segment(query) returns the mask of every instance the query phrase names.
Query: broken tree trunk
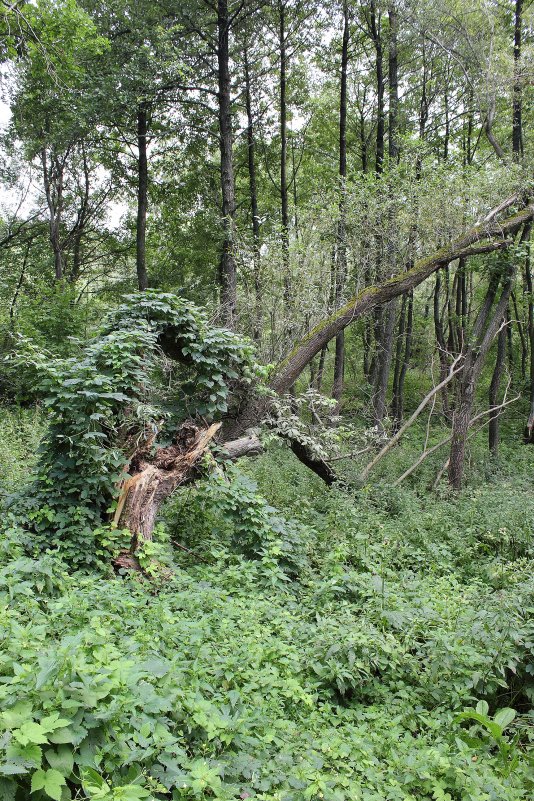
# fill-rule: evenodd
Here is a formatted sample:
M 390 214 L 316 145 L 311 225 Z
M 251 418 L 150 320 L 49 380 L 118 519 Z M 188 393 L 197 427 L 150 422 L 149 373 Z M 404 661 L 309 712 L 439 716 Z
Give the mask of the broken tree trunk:
M 113 522 L 119 527 L 130 530 L 132 537 L 130 552 L 121 554 L 116 561 L 117 566 L 139 569 L 139 564 L 135 554 L 142 542 L 151 540 L 159 510 L 162 504 L 174 491 L 180 485 L 191 479 L 195 466 L 220 427 L 221 423 L 216 423 L 205 429 L 199 429 L 194 423 L 186 423 L 180 429 L 173 444 L 159 448 L 152 454 L 152 440 L 144 443 L 132 456 L 129 467 L 130 475 L 122 484 Z
M 113 522 L 120 528 L 128 529 L 132 536 L 130 551 L 120 554 L 115 563 L 117 567 L 139 570 L 139 563 L 136 553 L 143 542 L 151 540 L 159 511 L 162 505 L 178 487 L 194 479 L 198 463 L 219 430 L 222 423 L 215 423 L 206 428 L 201 428 L 189 421 L 179 429 L 173 444 L 153 450 L 154 437 L 144 443 L 132 456 L 129 467 L 130 474 L 122 484 Z M 258 437 L 252 435 L 223 444 L 224 455 L 228 460 L 260 452 L 262 447 Z

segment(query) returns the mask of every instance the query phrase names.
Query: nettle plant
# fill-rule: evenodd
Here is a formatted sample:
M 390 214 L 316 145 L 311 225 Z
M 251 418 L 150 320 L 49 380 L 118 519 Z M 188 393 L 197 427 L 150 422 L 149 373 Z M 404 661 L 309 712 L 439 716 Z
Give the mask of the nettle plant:
M 212 419 L 227 410 L 231 391 L 259 375 L 251 343 L 230 331 L 212 326 L 203 310 L 186 300 L 171 294 L 148 291 L 143 294 L 126 296 L 123 303 L 106 318 L 101 332 L 81 350 L 80 355 L 69 358 L 52 358 L 27 340 L 21 340 L 13 365 L 33 366 L 35 374 L 35 388 L 49 414 L 49 428 L 39 448 L 37 473 L 31 490 L 19 504 L 25 523 L 32 529 L 36 550 L 60 548 L 64 558 L 77 566 L 96 561 L 94 530 L 106 520 L 117 494 L 118 484 L 128 464 L 128 456 L 148 433 L 158 433 L 159 442 L 169 441 L 179 425 L 190 418 Z

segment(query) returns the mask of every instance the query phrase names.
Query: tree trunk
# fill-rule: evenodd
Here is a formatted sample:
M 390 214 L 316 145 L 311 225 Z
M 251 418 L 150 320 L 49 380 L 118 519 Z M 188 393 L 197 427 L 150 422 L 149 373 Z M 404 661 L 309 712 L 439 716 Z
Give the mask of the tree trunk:
M 137 118 L 138 164 L 137 222 L 136 233 L 136 263 L 138 287 L 141 292 L 148 288 L 148 282 L 146 266 L 146 225 L 148 198 L 148 171 L 147 152 L 148 108 L 146 102 L 138 105 Z
M 511 243 L 509 236 L 513 234 L 534 216 L 534 205 L 527 205 L 521 211 L 506 219 L 499 222 L 493 221 L 484 222 L 473 227 L 449 244 L 435 252 L 429 257 L 417 260 L 414 265 L 377 285 L 364 288 L 360 293 L 312 329 L 281 363 L 271 385 L 277 392 L 285 392 L 292 385 L 309 362 L 326 344 L 348 325 L 372 309 L 415 288 L 438 269 L 463 256 L 469 256 L 507 248 Z M 479 244 L 485 240 L 491 240 L 486 244 Z
M 398 88 L 398 50 L 397 46 L 398 30 L 398 26 L 397 11 L 394 2 L 390 2 L 388 8 L 389 32 L 389 47 L 388 70 L 389 85 L 388 138 L 388 153 L 390 165 L 398 161 L 399 157 L 398 134 L 398 107 L 399 103 Z
M 83 191 L 77 215 L 77 220 L 69 236 L 73 241 L 73 257 L 72 270 L 70 271 L 69 280 L 72 284 L 76 283 L 80 275 L 82 267 L 82 242 L 88 218 L 89 211 L 90 189 L 90 174 L 86 151 L 84 142 L 82 140 L 81 147 L 84 181 Z
M 343 2 L 343 17 L 344 21 L 342 45 L 340 87 L 339 126 L 339 176 L 340 184 L 339 213 L 337 238 L 335 293 L 335 305 L 337 309 L 340 305 L 346 279 L 347 265 L 346 214 L 347 142 L 346 136 L 347 116 L 347 79 L 349 36 L 349 28 L 348 5 L 346 0 Z M 339 404 L 343 392 L 344 376 L 344 331 L 340 331 L 336 338 L 333 388 L 332 396 Z
M 179 430 L 172 445 L 158 448 L 153 452 L 154 439 L 146 442 L 135 452 L 130 461 L 129 471 L 131 475 L 122 484 L 113 521 L 118 527 L 128 529 L 132 536 L 130 551 L 120 555 L 116 561 L 118 567 L 140 569 L 136 553 L 144 542 L 151 540 L 159 511 L 162 505 L 178 487 L 195 479 L 198 462 L 221 427 L 220 422 L 203 429 L 192 423 L 185 423 Z M 222 458 L 232 460 L 261 452 L 262 446 L 257 436 L 251 435 L 223 444 Z
M 403 357 L 398 378 L 396 402 L 394 416 L 395 420 L 399 422 L 403 419 L 404 413 L 404 389 L 405 379 L 411 357 L 412 349 L 413 327 L 413 317 L 414 303 L 413 292 L 409 292 L 407 304 L 407 314 Z M 403 344 L 401 340 L 401 348 Z
M 290 271 L 289 248 L 289 214 L 287 168 L 287 102 L 286 98 L 287 88 L 287 65 L 285 17 L 286 9 L 285 4 L 286 0 L 279 0 L 278 6 L 279 16 L 280 80 L 280 138 L 281 142 L 280 159 L 280 181 L 281 215 L 282 264 L 284 288 L 284 298 L 286 309 L 286 315 L 290 316 L 292 307 L 292 284 Z
M 397 302 L 395 298 L 382 311 L 382 323 L 377 340 L 376 374 L 373 401 L 375 424 L 381 425 L 387 410 L 386 399 L 394 346 Z M 389 38 L 388 76 L 389 81 L 388 142 L 389 171 L 393 170 L 398 158 L 397 128 L 398 124 L 398 69 L 397 46 L 398 21 L 395 4 L 391 1 L 388 6 Z M 388 270 L 390 275 L 395 273 L 395 214 L 392 208 L 389 214 L 388 250 Z M 377 82 L 382 71 L 378 69 L 378 61 L 382 56 L 382 47 L 379 29 L 377 35 L 378 44 L 377 53 Z M 377 144 L 377 154 L 381 151 Z
M 398 331 L 395 350 L 394 370 L 392 402 L 392 416 L 395 423 L 396 428 L 401 420 L 399 409 L 400 404 L 399 391 L 399 384 L 400 374 L 403 357 L 403 351 L 406 323 L 406 304 L 407 296 L 403 295 L 399 318 Z
M 526 380 L 526 366 L 528 355 L 528 346 L 525 337 L 523 324 L 517 302 L 516 294 L 512 291 L 511 296 L 513 306 L 516 325 L 520 340 L 521 350 L 521 376 L 523 380 Z
M 434 327 L 440 365 L 440 380 L 443 380 L 447 372 L 448 367 L 447 352 L 442 316 L 440 308 L 441 275 L 439 271 L 436 274 L 436 280 L 434 294 L 433 311 Z M 449 402 L 448 387 L 444 386 L 442 394 L 442 404 L 444 416 L 449 419 Z
M 339 332 L 379 305 L 414 289 L 437 270 L 462 256 L 466 257 L 507 248 L 513 241 L 510 237 L 534 217 L 534 205 L 526 205 L 518 212 L 506 219 L 497 219 L 499 213 L 510 205 L 501 204 L 489 213 L 483 222 L 472 227 L 447 245 L 410 265 L 391 278 L 376 285 L 366 287 L 339 309 L 321 321 L 299 341 L 279 364 L 270 385 L 273 390 L 279 394 L 286 393 L 310 362 Z M 244 404 L 237 418 L 225 422 L 226 438 L 235 438 L 262 419 L 269 405 L 268 399 L 251 397 L 249 402 Z
M 260 225 L 258 207 L 255 150 L 254 120 L 252 111 L 251 84 L 248 56 L 248 43 L 245 43 L 244 54 L 245 86 L 245 99 L 247 119 L 247 145 L 250 203 L 252 219 L 252 235 L 255 309 L 254 314 L 253 337 L 257 344 L 261 342 L 263 323 L 262 298 L 261 262 L 260 247 Z
M 64 274 L 64 261 L 61 240 L 61 229 L 63 202 L 64 164 L 58 157 L 51 156 L 51 164 L 49 169 L 47 150 L 43 148 L 41 156 L 45 194 L 49 213 L 49 238 L 52 248 L 54 259 L 54 272 L 56 281 L 62 281 Z
M 460 490 L 462 486 L 467 436 L 472 414 L 472 409 L 474 398 L 474 387 L 470 383 L 463 387 L 454 412 L 453 423 L 453 430 L 449 460 L 448 473 L 450 486 L 456 490 Z
M 531 247 L 529 239 L 527 237 L 527 256 L 525 260 L 525 285 L 527 293 L 528 303 L 528 336 L 530 351 L 530 409 L 525 432 L 525 442 L 534 444 L 534 290 L 532 273 L 531 268 Z
M 373 401 L 373 405 L 374 421 L 376 425 L 381 425 L 387 410 L 386 398 L 393 352 L 394 336 L 396 320 L 396 300 L 392 300 L 384 309 L 383 320 L 383 325 L 379 342 L 377 344 L 379 349 L 377 357 L 377 371 Z
M 326 345 L 321 348 L 319 359 L 319 362 L 316 379 L 316 387 L 318 392 L 320 392 L 322 387 L 322 383 L 324 375 L 324 369 L 326 357 L 328 346 Z
M 522 87 L 521 64 L 522 26 L 522 20 L 523 0 L 515 0 L 514 31 L 514 47 L 513 51 L 514 61 L 513 107 L 512 120 L 512 147 L 513 157 L 515 161 L 519 161 L 523 152 L 522 129 Z
M 383 50 L 381 33 L 380 28 L 381 23 L 380 14 L 377 10 L 375 0 L 370 0 L 370 32 L 375 50 L 375 61 L 377 116 L 376 140 L 375 171 L 376 175 L 379 176 L 383 173 L 385 129 L 384 93 Z
M 218 66 L 218 89 L 220 164 L 223 226 L 223 240 L 219 268 L 221 316 L 225 324 L 230 328 L 234 328 L 236 323 L 237 303 L 237 282 L 234 246 L 235 190 L 233 163 L 233 133 L 231 111 L 231 84 L 229 66 L 229 47 L 230 19 L 227 0 L 218 0 L 217 10 L 218 42 L 217 50 Z
M 512 275 L 510 271 L 503 279 L 503 288 L 492 319 L 488 321 L 501 276 L 492 276 L 482 305 L 474 325 L 470 343 L 465 350 L 464 367 L 459 387 L 458 402 L 453 417 L 452 434 L 448 473 L 450 486 L 457 491 L 462 488 L 467 432 L 470 426 L 476 387 L 485 359 L 505 314 L 511 289 Z
M 490 408 L 498 406 L 498 398 L 504 365 L 506 340 L 506 327 L 502 327 L 498 333 L 497 342 L 497 351 L 495 363 L 489 390 L 489 402 Z M 500 416 L 498 412 L 490 417 L 488 437 L 489 437 L 489 450 L 494 457 L 498 456 L 499 436 L 499 422 Z

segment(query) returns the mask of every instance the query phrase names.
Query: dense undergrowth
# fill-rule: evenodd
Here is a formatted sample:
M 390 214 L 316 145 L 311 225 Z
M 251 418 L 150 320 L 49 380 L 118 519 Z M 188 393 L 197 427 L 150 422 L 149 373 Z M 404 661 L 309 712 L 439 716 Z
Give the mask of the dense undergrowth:
M 534 739 L 534 622 L 532 448 L 504 446 L 499 466 L 480 461 L 480 472 L 460 497 L 428 492 L 425 475 L 396 490 L 382 480 L 410 455 L 410 442 L 392 454 L 373 485 L 328 490 L 281 448 L 181 492 L 169 504 L 146 563 L 160 563 L 152 581 L 114 576 L 104 560 L 114 536 L 102 531 L 102 570 L 75 574 L 53 553 L 33 555 L 31 538 L 5 513 L 0 548 L 1 639 L 0 662 L 0 798 L 10 801 L 56 799 L 256 799 L 266 801 L 412 801 L 423 799 L 466 801 L 518 801 L 532 796 L 534 783 L 529 747 Z M 42 424 L 38 413 L 5 413 L 1 426 L 0 463 L 3 499 L 23 484 Z M 478 705 L 478 719 L 457 717 Z

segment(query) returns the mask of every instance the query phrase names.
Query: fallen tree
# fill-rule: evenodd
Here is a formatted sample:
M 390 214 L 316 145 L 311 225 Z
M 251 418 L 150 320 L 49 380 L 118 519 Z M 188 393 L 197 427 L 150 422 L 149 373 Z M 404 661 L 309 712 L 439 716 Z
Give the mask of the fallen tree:
M 432 274 L 455 260 L 506 248 L 513 244 L 513 238 L 523 225 L 534 218 L 534 204 L 527 203 L 515 214 L 499 222 L 495 217 L 497 210 L 488 214 L 487 220 L 473 227 L 450 243 L 429 256 L 416 261 L 412 267 L 406 264 L 406 269 L 378 285 L 367 287 L 338 310 L 319 323 L 298 343 L 281 363 L 271 383 L 272 388 L 279 393 L 287 392 L 310 362 L 338 333 L 374 308 L 416 288 Z
M 254 358 L 253 346 L 232 332 L 211 326 L 205 314 L 191 303 L 172 295 L 150 291 L 129 298 L 109 316 L 99 336 L 88 344 L 82 357 L 52 360 L 29 343 L 20 350 L 17 363 L 36 367 L 36 389 L 51 410 L 51 424 L 43 445 L 27 521 L 37 542 L 45 549 L 62 546 L 62 552 L 75 563 L 91 562 L 95 531 L 109 520 L 110 507 L 116 524 L 129 529 L 132 535 L 130 554 L 133 558 L 142 540 L 150 539 L 160 506 L 178 486 L 195 478 L 199 460 L 217 436 L 223 459 L 258 452 L 261 446 L 256 436 L 246 430 L 264 419 L 271 403 L 269 396 L 245 389 L 264 377 Z M 379 285 L 366 288 L 344 306 L 315 327 L 281 362 L 270 383 L 272 393 L 286 393 L 314 356 L 340 332 L 371 309 L 417 287 L 435 271 L 455 260 L 510 247 L 518 230 L 534 217 L 534 205 L 514 199 L 521 210 L 499 222 L 498 216 L 512 204 L 509 200 L 495 208 L 483 221 L 425 259 Z M 295 455 L 330 485 L 337 478 L 331 466 L 297 439 L 286 437 Z M 237 407 L 237 413 L 228 414 L 229 401 Z M 153 376 L 169 373 L 165 383 Z M 220 431 L 220 420 L 226 416 L 225 427 Z M 166 397 L 161 385 L 170 386 Z
M 428 256 L 418 260 L 412 265 L 407 264 L 404 270 L 379 284 L 366 287 L 343 306 L 315 325 L 293 348 L 279 364 L 270 381 L 270 387 L 277 394 L 287 393 L 304 370 L 318 353 L 344 329 L 375 308 L 413 290 L 434 273 L 454 261 L 505 249 L 513 245 L 515 235 L 525 224 L 534 219 L 534 205 L 518 195 L 514 195 L 494 207 L 482 220 L 449 243 Z M 268 398 L 257 398 L 251 395 L 241 407 L 235 418 L 226 421 L 223 430 L 228 438 L 238 437 L 265 417 L 269 403 Z M 520 210 L 500 221 L 499 216 L 515 204 Z

